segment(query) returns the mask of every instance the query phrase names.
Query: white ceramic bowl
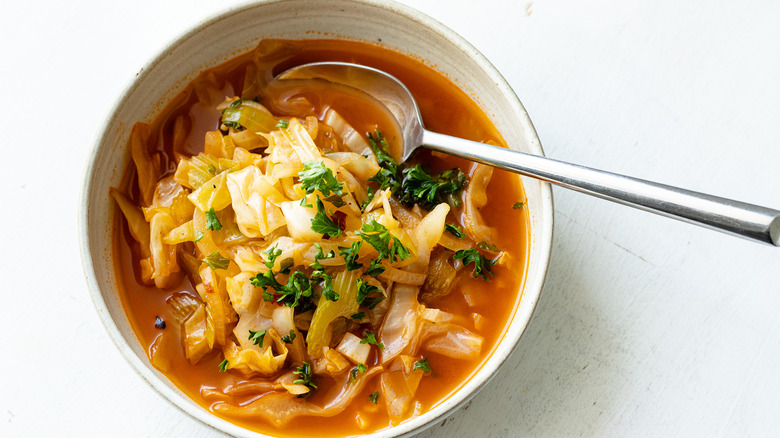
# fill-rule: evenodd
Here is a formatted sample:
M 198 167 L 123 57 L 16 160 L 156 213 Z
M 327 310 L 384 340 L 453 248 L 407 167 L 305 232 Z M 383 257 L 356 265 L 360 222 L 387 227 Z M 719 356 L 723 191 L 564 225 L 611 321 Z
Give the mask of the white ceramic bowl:
M 179 408 L 206 424 L 235 436 L 263 436 L 232 424 L 213 415 L 185 395 L 149 364 L 144 348 L 137 341 L 118 296 L 112 257 L 112 217 L 114 210 L 108 192 L 109 187 L 117 186 L 129 160 L 127 144 L 132 125 L 137 121 L 147 121 L 203 69 L 215 66 L 255 47 L 261 38 L 310 39 L 319 37 L 377 41 L 394 50 L 424 59 L 471 96 L 478 96 L 478 102 L 513 149 L 543 155 L 542 149 L 534 128 L 521 103 L 499 72 L 473 47 L 456 33 L 418 11 L 389 1 L 377 0 L 290 0 L 256 3 L 230 10 L 202 24 L 169 45 L 138 74 L 110 114 L 91 155 L 84 181 L 80 209 L 80 243 L 86 278 L 97 310 L 109 334 L 126 359 L 151 386 Z M 545 276 L 551 247 L 553 212 L 550 185 L 533 179 L 523 178 L 530 218 L 529 265 L 522 297 L 511 324 L 494 352 L 474 377 L 452 396 L 425 414 L 394 427 L 368 436 L 383 437 L 412 435 L 439 421 L 465 403 L 492 378 L 518 342 L 530 319 L 540 294 Z

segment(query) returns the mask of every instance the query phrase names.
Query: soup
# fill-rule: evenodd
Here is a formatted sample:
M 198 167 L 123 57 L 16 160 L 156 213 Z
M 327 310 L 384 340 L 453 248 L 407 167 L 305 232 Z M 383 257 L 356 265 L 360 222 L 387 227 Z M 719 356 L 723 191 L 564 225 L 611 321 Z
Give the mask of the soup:
M 217 415 L 249 429 L 276 436 L 339 436 L 368 433 L 395 425 L 434 408 L 467 381 L 489 357 L 519 301 L 526 270 L 528 220 L 519 176 L 422 149 L 408 163 L 396 164 L 399 132 L 388 112 L 367 96 L 317 81 L 270 82 L 275 75 L 295 65 L 325 60 L 354 62 L 378 68 L 398 77 L 415 95 L 427 127 L 433 131 L 500 145 L 503 141 L 486 116 L 463 92 L 424 63 L 372 44 L 331 40 L 282 41 L 266 40 L 254 50 L 200 74 L 150 122 L 135 124 L 130 142 L 133 159 L 120 187 L 110 190 L 122 214 L 117 214 L 114 248 L 121 298 L 137 337 L 147 349 L 150 362 L 195 401 Z

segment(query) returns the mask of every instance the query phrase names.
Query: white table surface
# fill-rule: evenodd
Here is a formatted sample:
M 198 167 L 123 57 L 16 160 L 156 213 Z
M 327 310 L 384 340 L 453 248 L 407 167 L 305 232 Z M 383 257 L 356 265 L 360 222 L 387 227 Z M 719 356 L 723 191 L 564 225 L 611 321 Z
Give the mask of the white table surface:
M 424 435 L 434 437 L 605 436 L 780 436 L 780 249 L 763 246 L 556 188 L 554 247 L 547 280 L 536 313 L 514 356 L 472 403 Z M 0 309 L 0 436 L 177 436 L 210 437 L 220 435 L 172 407 L 141 380 L 115 349 L 95 313 L 84 282 L 76 236 L 81 173 L 99 127 L 121 91 L 138 70 L 169 41 L 234 1 L 27 1 L 3 2 L 0 18 L 1 158 L 0 271 L 3 275 Z M 694 0 L 620 1 L 407 1 L 403 1 L 443 22 L 472 42 L 506 77 L 527 108 L 549 156 L 777 208 L 780 202 L 780 1 L 743 2 Z

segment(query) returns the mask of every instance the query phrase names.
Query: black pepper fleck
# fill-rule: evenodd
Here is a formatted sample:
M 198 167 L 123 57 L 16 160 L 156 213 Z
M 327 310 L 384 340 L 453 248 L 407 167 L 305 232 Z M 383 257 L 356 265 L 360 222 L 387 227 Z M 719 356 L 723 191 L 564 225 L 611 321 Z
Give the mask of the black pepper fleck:
M 164 320 L 161 317 L 157 316 L 155 322 L 155 327 L 162 330 L 166 328 L 166 324 Z

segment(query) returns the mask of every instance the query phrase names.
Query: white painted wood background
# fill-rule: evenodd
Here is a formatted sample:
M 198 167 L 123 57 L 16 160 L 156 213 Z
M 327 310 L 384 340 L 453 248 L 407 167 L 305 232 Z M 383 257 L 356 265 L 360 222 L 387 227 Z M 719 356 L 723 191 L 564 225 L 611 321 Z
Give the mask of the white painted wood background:
M 424 437 L 611 436 L 780 436 L 780 251 L 555 188 L 556 230 L 548 280 L 534 318 L 512 359 L 470 405 Z M 129 79 L 167 42 L 235 1 L 198 0 L 109 2 L 95 0 L 65 1 L 4 1 L 0 17 L 2 170 L 0 174 L 0 271 L 3 275 L 0 309 L 0 436 L 214 436 L 218 434 L 178 411 L 147 387 L 117 352 L 97 318 L 84 284 L 76 237 L 77 202 L 83 166 L 100 124 Z M 549 156 L 777 208 L 780 199 L 780 1 L 625 1 L 613 0 L 462 1 L 405 0 L 410 5 L 438 19 L 471 41 L 507 78 L 527 108 Z

